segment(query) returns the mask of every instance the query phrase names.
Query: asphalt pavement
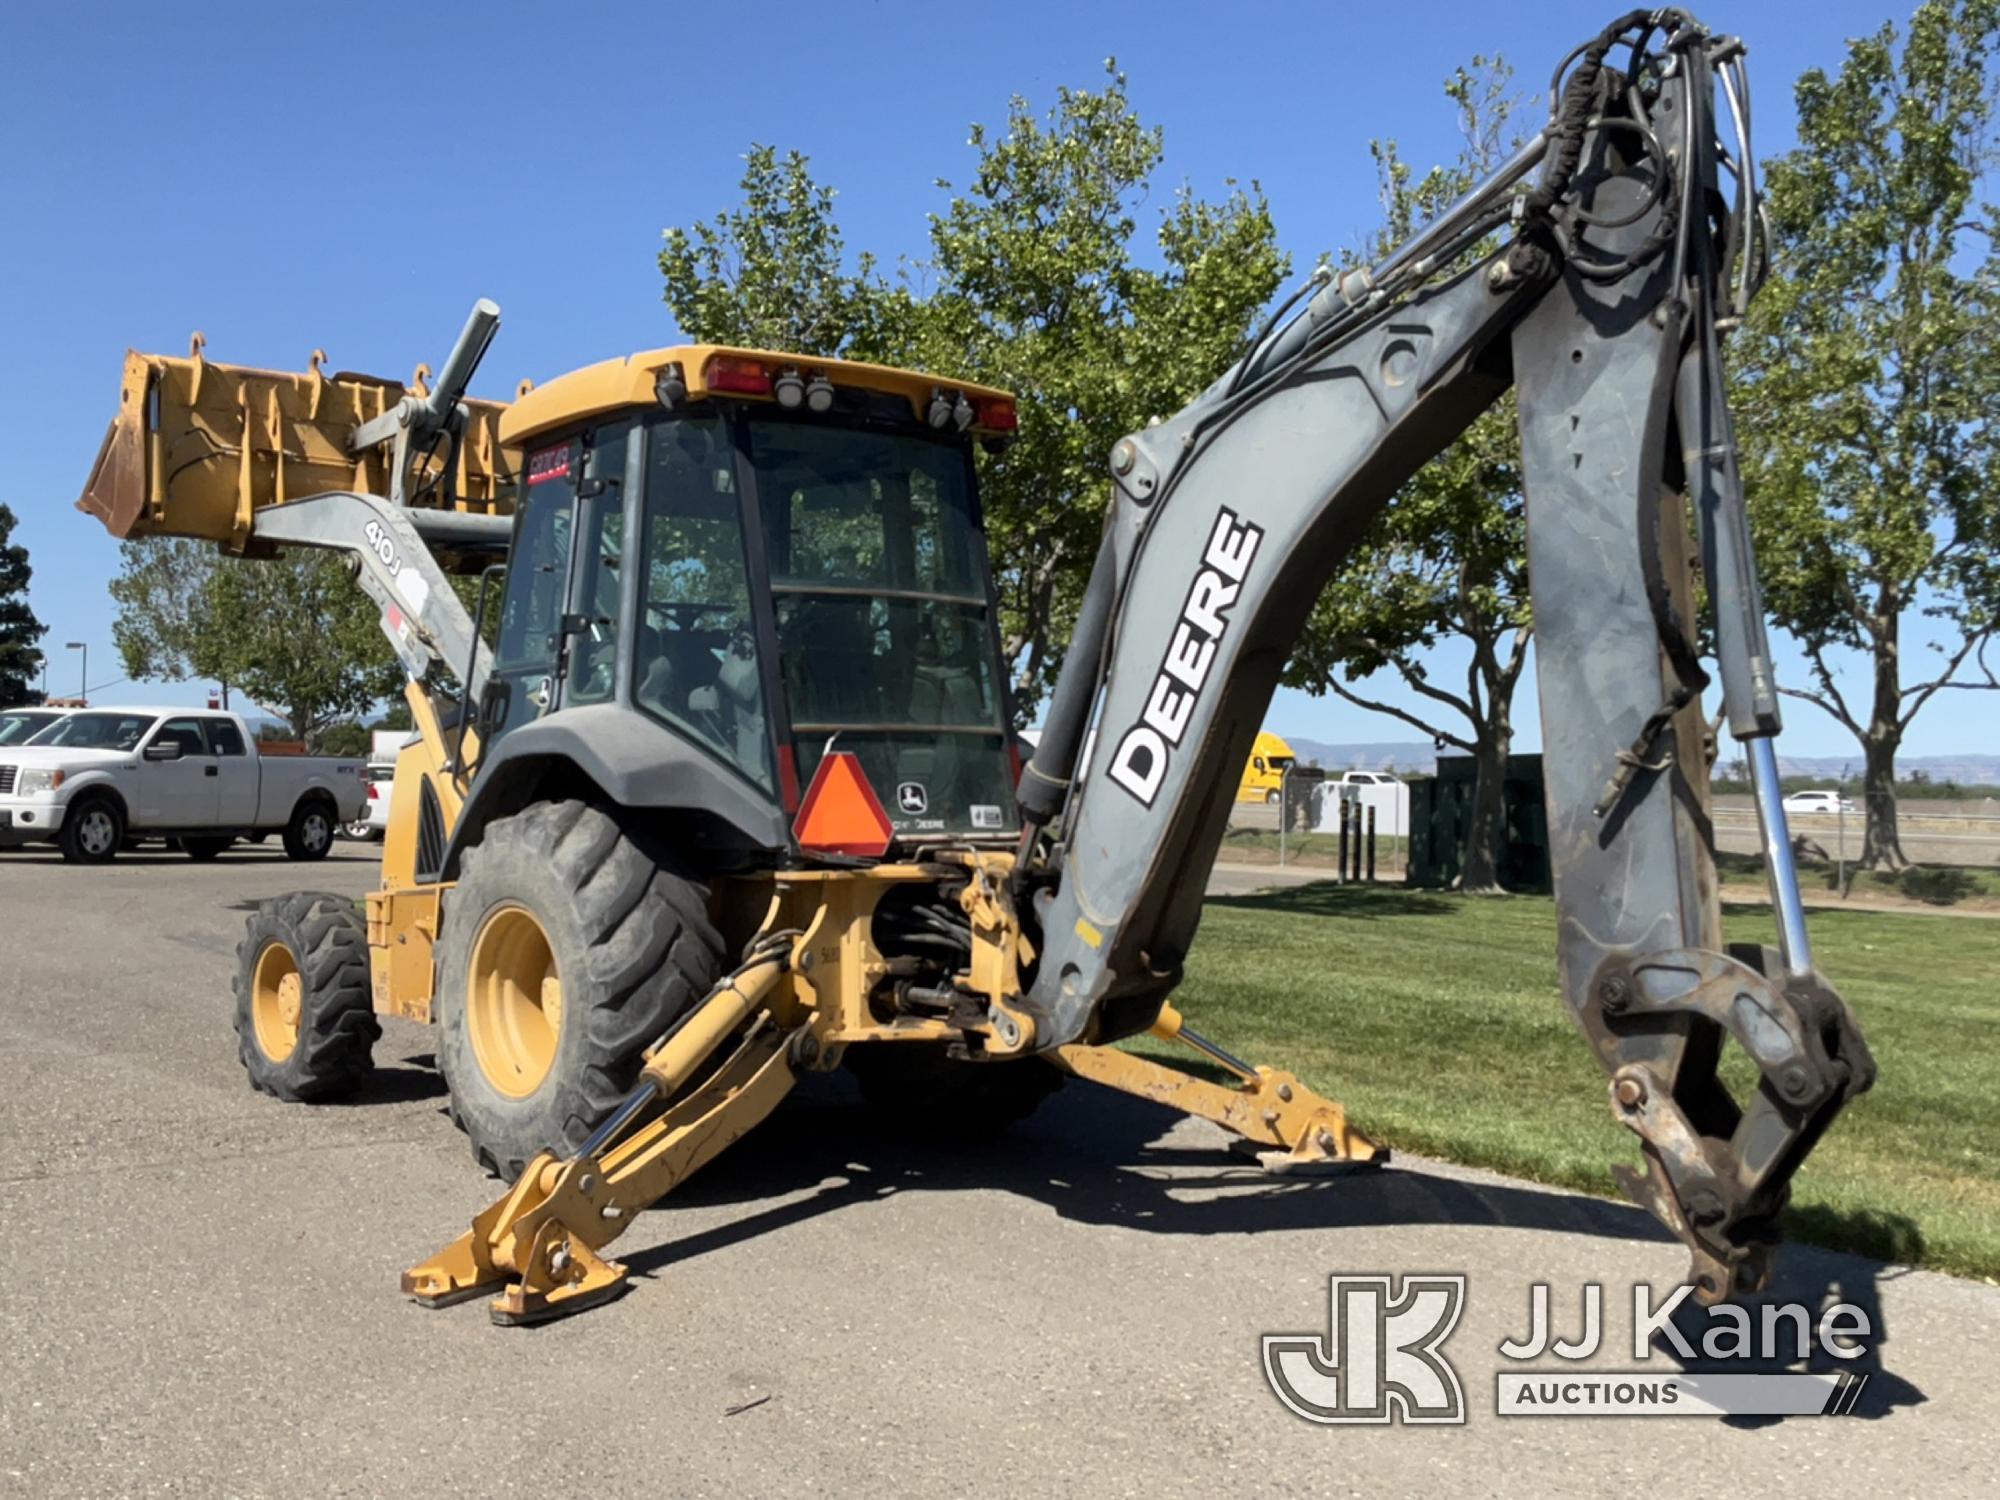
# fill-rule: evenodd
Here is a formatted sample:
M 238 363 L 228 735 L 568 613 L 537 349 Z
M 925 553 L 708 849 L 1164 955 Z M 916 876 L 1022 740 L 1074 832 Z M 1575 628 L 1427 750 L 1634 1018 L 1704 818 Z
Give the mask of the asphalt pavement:
M 1875 1330 L 1854 1415 L 1776 1419 L 1515 1418 L 1495 1415 L 1496 1346 L 1527 1328 L 1530 1284 L 1551 1282 L 1559 1332 L 1573 1329 L 1584 1279 L 1605 1285 L 1607 1347 L 1582 1369 L 1632 1369 L 1630 1289 L 1678 1281 L 1683 1256 L 1634 1209 L 1403 1156 L 1389 1170 L 1328 1179 L 1268 1178 L 1234 1159 L 1216 1129 L 1073 1083 L 1008 1139 L 976 1151 L 890 1135 L 840 1079 L 818 1080 L 618 1242 L 637 1284 L 620 1302 L 538 1331 L 493 1328 L 479 1303 L 428 1313 L 398 1296 L 398 1273 L 444 1244 L 495 1194 L 446 1116 L 424 1029 L 387 1022 L 374 1083 L 352 1104 L 290 1107 L 250 1093 L 235 1060 L 228 987 L 242 914 L 260 898 L 304 887 L 359 894 L 374 877 L 370 851 L 347 846 L 318 868 L 247 850 L 201 866 L 164 853 L 79 869 L 41 851 L 0 855 L 0 1494 L 79 1495 L 1141 1494 L 1684 1494 L 1700 1497 L 1990 1493 L 2000 1449 L 2000 1289 L 1794 1246 L 1784 1255 L 1778 1295 L 1859 1304 Z M 1462 1426 L 1321 1426 L 1290 1414 L 1266 1384 L 1260 1335 L 1328 1330 L 1328 1276 L 1371 1272 L 1466 1274 L 1466 1309 L 1442 1350 L 1462 1375 L 1469 1418 Z

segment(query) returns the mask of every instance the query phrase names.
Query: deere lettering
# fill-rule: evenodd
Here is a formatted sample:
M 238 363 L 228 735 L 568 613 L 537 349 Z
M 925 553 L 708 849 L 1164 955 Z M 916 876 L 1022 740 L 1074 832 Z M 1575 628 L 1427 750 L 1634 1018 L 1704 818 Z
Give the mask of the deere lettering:
M 1243 583 L 1263 535 L 1261 528 L 1240 521 L 1226 508 L 1219 511 L 1199 570 L 1193 578 L 1158 672 L 1148 694 L 1140 722 L 1126 730 L 1114 753 L 1109 776 L 1143 805 L 1150 808 L 1164 778 L 1172 749 L 1179 747 L 1228 626 L 1228 614 L 1241 595 Z

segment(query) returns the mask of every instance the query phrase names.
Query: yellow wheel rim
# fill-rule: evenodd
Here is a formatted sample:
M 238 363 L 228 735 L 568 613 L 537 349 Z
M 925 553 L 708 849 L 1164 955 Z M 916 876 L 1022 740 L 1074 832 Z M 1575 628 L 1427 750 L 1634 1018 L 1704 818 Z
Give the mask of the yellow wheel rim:
M 259 1049 L 273 1062 L 284 1062 L 297 1046 L 304 989 L 298 965 L 287 946 L 273 941 L 259 954 L 253 974 L 252 1012 L 254 1029 Z
M 508 904 L 487 914 L 473 941 L 468 970 L 467 1019 L 474 1055 L 486 1080 L 508 1098 L 526 1098 L 541 1086 L 553 1064 L 561 1029 L 562 996 L 560 979 L 549 939 L 537 918 L 523 907 Z

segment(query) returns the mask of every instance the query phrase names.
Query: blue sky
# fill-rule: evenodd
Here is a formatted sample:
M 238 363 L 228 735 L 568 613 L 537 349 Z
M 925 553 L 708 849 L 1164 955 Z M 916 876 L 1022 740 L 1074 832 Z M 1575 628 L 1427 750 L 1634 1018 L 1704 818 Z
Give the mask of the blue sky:
M 14 4 L 0 18 L 0 417 L 10 458 L 0 485 L 37 569 L 31 604 L 50 629 L 51 689 L 74 691 L 79 661 L 62 643 L 88 640 L 93 687 L 119 676 L 105 584 L 116 570 L 116 544 L 71 507 L 113 409 L 122 350 L 181 353 L 198 327 L 214 360 L 293 369 L 323 346 L 333 366 L 405 377 L 420 359 L 436 363 L 476 295 L 498 300 L 506 322 L 474 392 L 504 397 L 523 375 L 537 379 L 674 337 L 654 264 L 661 229 L 734 203 L 743 150 L 753 141 L 806 150 L 838 199 L 848 243 L 892 261 L 924 252 L 926 213 L 944 202 L 933 180 L 967 175 L 967 123 L 1000 120 L 1014 92 L 1044 106 L 1060 84 L 1095 85 L 1115 53 L 1143 117 L 1167 132 L 1161 200 L 1182 177 L 1212 196 L 1231 178 L 1260 181 L 1301 274 L 1323 250 L 1359 244 L 1377 216 L 1368 139 L 1395 135 L 1416 164 L 1448 157 L 1456 143 L 1440 80 L 1474 53 L 1504 53 L 1528 87 L 1623 5 L 1559 0 L 1511 11 L 1468 2 L 1426 6 L 1044 4 L 927 7 L 883 4 L 390 6 L 363 2 L 339 6 Z M 1763 155 L 1792 145 L 1791 82 L 1805 66 L 1838 67 L 1844 38 L 1904 14 L 1898 1 L 1738 4 L 1704 18 L 1749 40 Z M 1942 694 L 1917 722 L 1908 753 L 1983 750 L 2000 741 L 2000 694 Z M 1331 700 L 1281 692 L 1272 727 L 1320 740 L 1411 739 L 1405 726 Z M 1845 754 L 1853 743 L 1816 709 L 1793 704 L 1785 747 L 1792 754 Z M 117 685 L 108 696 L 195 702 L 202 687 Z M 1537 742 L 1531 681 L 1516 704 L 1524 750 Z

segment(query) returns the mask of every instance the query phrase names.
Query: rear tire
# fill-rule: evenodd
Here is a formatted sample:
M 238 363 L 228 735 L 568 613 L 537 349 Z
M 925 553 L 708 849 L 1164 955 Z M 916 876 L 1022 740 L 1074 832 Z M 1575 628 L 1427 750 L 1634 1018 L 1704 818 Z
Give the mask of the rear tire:
M 287 857 L 296 861 L 315 861 L 325 858 L 332 846 L 336 824 L 334 813 L 326 803 L 316 798 L 299 803 L 283 833 L 283 845 Z
M 118 803 L 110 797 L 99 794 L 81 798 L 69 808 L 58 835 L 58 844 L 64 859 L 72 863 L 98 864 L 111 862 L 122 846 L 125 838 L 125 817 Z
M 951 1059 L 941 1047 L 917 1043 L 876 1043 L 849 1047 L 844 1063 L 856 1078 L 865 1102 L 886 1117 L 894 1129 L 914 1135 L 968 1140 L 989 1139 L 1029 1117 L 1067 1078 L 1053 1066 L 1031 1057 L 1007 1062 L 978 1063 Z
M 371 1049 L 381 1030 L 372 1008 L 366 926 L 352 899 L 328 894 L 302 893 L 262 902 L 250 918 L 238 949 L 234 1027 L 239 1039 L 239 1056 L 253 1087 L 288 1103 L 324 1101 L 351 1093 L 371 1071 Z
M 705 888 L 657 864 L 604 810 L 571 801 L 540 804 L 489 825 L 482 842 L 464 853 L 456 886 L 446 895 L 436 998 L 438 1064 L 449 1086 L 453 1118 L 467 1134 L 475 1158 L 489 1171 L 513 1181 L 541 1149 L 572 1155 L 634 1085 L 647 1048 L 712 988 L 723 967 L 723 941 L 707 917 Z

